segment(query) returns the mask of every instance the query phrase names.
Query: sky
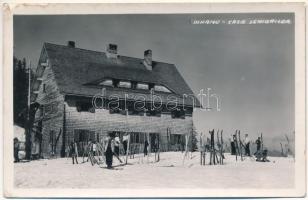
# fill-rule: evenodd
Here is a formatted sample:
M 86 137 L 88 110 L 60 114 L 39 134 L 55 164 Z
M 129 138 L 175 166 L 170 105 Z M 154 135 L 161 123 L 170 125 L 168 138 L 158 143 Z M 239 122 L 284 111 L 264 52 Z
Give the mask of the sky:
M 238 128 L 243 134 L 248 133 L 253 140 L 262 132 L 264 137 L 271 141 L 275 139 L 283 139 L 284 134 L 291 134 L 294 130 L 294 94 L 295 88 L 294 79 L 294 15 L 289 13 L 260 14 L 214 14 L 140 15 L 83 15 L 41 16 L 14 16 L 14 55 L 18 58 L 25 58 L 33 63 L 35 68 L 39 58 L 43 43 L 47 42 L 66 45 L 67 41 L 72 40 L 76 42 L 76 47 L 104 52 L 108 43 L 118 44 L 118 51 L 120 55 L 142 58 L 144 50 L 152 49 L 153 60 L 175 64 L 179 71 L 193 91 L 197 95 L 201 89 L 211 88 L 211 92 L 218 95 L 221 103 L 220 110 L 203 111 L 199 109 L 194 112 L 194 123 L 198 131 L 207 134 L 210 129 L 223 130 L 225 135 L 232 135 Z M 249 20 L 258 18 L 267 19 L 291 19 L 291 24 L 213 24 L 192 24 L 191 19 L 209 19 L 216 20 L 245 19 Z

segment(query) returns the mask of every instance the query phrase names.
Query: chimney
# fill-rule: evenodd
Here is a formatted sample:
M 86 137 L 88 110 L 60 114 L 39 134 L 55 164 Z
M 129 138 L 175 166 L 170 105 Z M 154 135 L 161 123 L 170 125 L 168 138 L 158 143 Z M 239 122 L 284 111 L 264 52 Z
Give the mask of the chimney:
M 147 50 L 145 51 L 144 52 L 144 59 L 143 63 L 148 70 L 152 70 L 152 50 Z
M 107 53 L 106 54 L 108 58 L 117 58 L 117 45 L 115 44 L 109 44 L 107 48 Z
M 68 47 L 75 48 L 75 42 L 73 41 L 68 41 L 67 44 Z

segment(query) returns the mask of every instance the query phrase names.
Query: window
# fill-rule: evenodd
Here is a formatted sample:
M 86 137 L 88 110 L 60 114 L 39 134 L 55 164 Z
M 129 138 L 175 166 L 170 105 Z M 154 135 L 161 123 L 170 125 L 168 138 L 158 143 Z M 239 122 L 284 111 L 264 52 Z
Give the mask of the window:
M 157 117 L 161 117 L 161 111 L 159 110 L 150 110 L 146 111 L 146 116 L 152 116 Z
M 144 111 L 130 110 L 128 110 L 128 115 L 133 115 L 140 116 L 144 116 Z
M 130 142 L 133 143 L 144 143 L 146 138 L 145 133 L 139 132 L 131 132 L 130 135 Z
M 155 85 L 154 87 L 154 91 L 161 92 L 171 93 L 171 91 L 167 88 L 164 86 L 159 85 Z
M 171 113 L 172 118 L 178 118 L 185 119 L 185 111 L 183 110 L 173 110 Z
M 128 115 L 131 115 L 144 116 L 144 109 L 142 107 L 138 108 L 135 108 L 133 103 L 129 103 L 128 106 Z
M 46 91 L 46 84 L 44 82 L 43 87 L 43 93 L 47 92 Z
M 111 79 L 107 79 L 99 83 L 99 85 L 108 86 L 113 86 L 113 81 Z
M 76 107 L 78 112 L 88 112 L 95 113 L 95 109 L 90 102 L 76 102 Z
M 127 81 L 120 81 L 118 85 L 118 87 L 125 88 L 131 88 L 131 82 Z
M 126 115 L 127 113 L 127 111 L 123 109 L 117 108 L 110 108 L 109 111 L 110 114 L 119 114 Z
M 41 117 L 43 117 L 45 114 L 45 109 L 44 105 L 40 105 L 38 112 L 38 116 Z
M 113 79 L 113 87 L 118 87 L 119 83 L 119 80 L 115 79 Z
M 170 137 L 170 143 L 171 145 L 180 144 L 184 141 L 183 135 L 175 134 L 171 134 Z
M 152 82 L 151 84 L 150 82 L 149 87 L 150 90 L 154 88 L 154 84 Z
M 192 117 L 193 109 L 192 107 L 186 107 L 185 110 L 186 108 L 185 115 L 188 116 Z
M 131 81 L 132 87 L 130 88 L 135 89 L 136 89 L 137 85 L 137 82 L 132 81 L 132 83 Z
M 145 83 L 137 83 L 136 89 L 147 90 L 149 90 L 149 85 Z

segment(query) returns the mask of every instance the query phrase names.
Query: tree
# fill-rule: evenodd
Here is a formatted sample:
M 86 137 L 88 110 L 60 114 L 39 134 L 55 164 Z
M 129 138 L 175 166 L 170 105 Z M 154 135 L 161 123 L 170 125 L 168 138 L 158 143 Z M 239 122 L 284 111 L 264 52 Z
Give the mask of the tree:
M 192 130 L 191 138 L 192 136 L 191 141 L 191 150 L 194 151 L 198 149 L 197 143 L 198 143 L 197 137 L 198 135 L 195 125 L 193 123 Z
M 25 127 L 25 117 L 23 113 L 27 107 L 28 84 L 28 71 L 26 65 L 26 59 L 20 60 L 15 57 L 13 59 L 13 103 L 14 123 L 15 123 L 23 127 Z
M 14 123 L 17 124 L 26 129 L 26 141 L 25 145 L 26 155 L 26 159 L 30 159 L 31 155 L 31 131 L 32 124 L 31 126 L 32 121 L 29 115 L 28 114 L 31 110 L 32 109 L 28 110 L 28 103 L 29 81 L 29 73 L 31 73 L 31 77 L 33 77 L 33 72 L 27 68 L 26 61 L 25 57 L 21 60 L 20 60 L 15 57 L 13 59 L 13 107 L 14 119 Z

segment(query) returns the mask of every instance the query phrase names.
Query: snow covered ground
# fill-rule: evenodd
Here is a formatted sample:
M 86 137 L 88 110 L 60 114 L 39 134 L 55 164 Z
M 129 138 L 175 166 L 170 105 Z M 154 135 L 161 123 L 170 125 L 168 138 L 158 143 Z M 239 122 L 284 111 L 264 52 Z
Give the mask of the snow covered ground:
M 129 159 L 128 165 L 123 166 L 119 166 L 119 162 L 114 157 L 115 170 L 108 170 L 102 164 L 102 168 L 97 165 L 92 166 L 89 162 L 73 165 L 71 159 L 65 158 L 52 159 L 48 160 L 47 159 L 14 164 L 14 176 L 15 186 L 19 188 L 141 188 L 159 188 L 163 187 L 172 188 L 265 188 L 271 189 L 276 188 L 289 188 L 294 186 L 294 160 L 291 158 L 273 157 L 269 157 L 270 162 L 257 162 L 252 158 L 247 158 L 243 161 L 236 161 L 234 156 L 227 154 L 223 165 L 200 165 L 200 153 L 196 152 L 191 155 L 186 159 L 183 166 L 183 154 L 180 152 L 168 152 L 159 154 L 161 158 L 160 162 L 154 162 L 154 154 L 149 157 L 137 156 L 133 159 Z M 79 162 L 82 162 L 82 158 L 79 158 Z

